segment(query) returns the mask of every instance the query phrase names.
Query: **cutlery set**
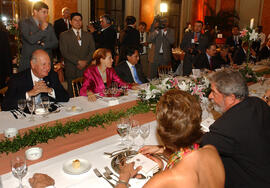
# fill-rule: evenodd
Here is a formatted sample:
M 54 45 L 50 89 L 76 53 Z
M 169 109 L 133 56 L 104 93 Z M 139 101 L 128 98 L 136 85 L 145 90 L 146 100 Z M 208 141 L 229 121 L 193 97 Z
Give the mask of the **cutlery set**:
M 113 181 L 117 182 L 119 181 L 115 179 L 110 176 L 113 175 L 118 178 L 118 176 L 114 174 L 113 173 L 108 167 L 105 167 L 105 173 L 104 171 L 103 176 L 97 168 L 93 169 L 93 170 L 97 177 L 105 179 L 112 187 L 116 187 L 114 186 L 116 185 L 109 181 L 110 180 L 115 180 Z
M 17 118 L 18 120 L 18 116 L 22 116 L 26 117 L 26 114 L 23 112 L 19 110 L 12 110 L 10 111 L 16 120 Z

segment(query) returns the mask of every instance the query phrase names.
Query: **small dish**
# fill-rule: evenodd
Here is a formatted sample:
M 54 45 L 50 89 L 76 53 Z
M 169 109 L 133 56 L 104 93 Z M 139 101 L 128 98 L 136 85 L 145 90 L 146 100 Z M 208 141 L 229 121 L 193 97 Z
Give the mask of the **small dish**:
M 73 175 L 77 175 L 82 174 L 87 172 L 91 169 L 91 165 L 88 160 L 78 158 L 76 159 L 74 159 L 66 161 L 63 165 L 63 171 L 68 174 Z M 78 168 L 73 168 L 72 164 L 74 160 L 79 160 L 80 162 L 80 167 Z
M 38 115 L 44 115 L 48 113 L 44 108 L 38 108 L 35 110 L 35 114 Z
M 82 111 L 84 109 L 82 108 L 77 106 L 73 106 L 71 107 L 67 107 L 65 110 L 66 112 L 71 113 L 78 113 Z
M 27 160 L 31 160 L 31 161 L 40 159 L 42 156 L 43 151 L 42 148 L 38 147 L 35 147 L 31 148 L 25 151 L 25 153 Z
M 16 128 L 8 128 L 4 130 L 4 134 L 6 138 L 10 138 L 15 137 L 18 133 L 18 129 Z

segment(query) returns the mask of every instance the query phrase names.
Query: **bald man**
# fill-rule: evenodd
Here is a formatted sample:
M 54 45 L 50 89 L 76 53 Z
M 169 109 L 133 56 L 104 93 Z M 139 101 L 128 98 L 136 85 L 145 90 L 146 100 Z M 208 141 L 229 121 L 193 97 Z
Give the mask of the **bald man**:
M 27 99 L 31 97 L 45 96 L 49 96 L 51 101 L 62 102 L 67 102 L 69 99 L 67 92 L 65 91 L 58 78 L 57 73 L 51 70 L 51 64 L 50 59 L 48 53 L 40 49 L 33 52 L 30 63 L 31 68 L 27 69 L 26 70 L 15 75 L 11 78 L 8 84 L 8 89 L 5 97 L 2 104 L 2 110 L 5 111 L 15 109 L 17 109 L 17 101 L 20 99 Z

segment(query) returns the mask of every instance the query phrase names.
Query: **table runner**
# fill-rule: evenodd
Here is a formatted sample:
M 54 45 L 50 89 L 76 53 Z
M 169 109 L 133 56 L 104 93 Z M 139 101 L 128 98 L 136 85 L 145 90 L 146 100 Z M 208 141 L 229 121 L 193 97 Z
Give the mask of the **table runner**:
M 43 154 L 42 158 L 36 161 L 32 162 L 29 161 L 29 165 L 48 159 L 66 152 L 89 144 L 105 138 L 113 135 L 117 134 L 116 129 L 116 123 L 112 123 L 111 125 L 107 125 L 105 128 L 99 127 L 90 127 L 89 129 L 82 132 L 78 134 L 74 134 L 68 135 L 64 138 L 63 137 L 59 137 L 54 140 L 49 140 L 48 144 L 38 144 L 37 147 L 41 147 L 43 150 Z M 69 117 L 55 121 L 50 122 L 19 130 L 20 134 L 30 129 L 34 129 L 34 128 L 46 125 L 49 126 L 53 126 L 57 121 L 64 123 L 71 120 L 78 120 L 84 118 L 88 118 L 88 117 L 97 113 L 105 113 L 111 110 L 120 110 L 129 108 L 137 104 L 136 100 L 115 106 L 97 110 Z M 12 156 L 21 154 L 22 156 L 27 148 L 26 148 L 14 153 L 8 155 L 4 154 L 0 154 L 0 175 L 11 171 L 10 164 L 10 160 Z M 133 118 L 137 120 L 142 124 L 155 120 L 155 115 L 151 112 L 148 113 L 135 115 Z M 3 133 L 0 137 L 3 140 Z

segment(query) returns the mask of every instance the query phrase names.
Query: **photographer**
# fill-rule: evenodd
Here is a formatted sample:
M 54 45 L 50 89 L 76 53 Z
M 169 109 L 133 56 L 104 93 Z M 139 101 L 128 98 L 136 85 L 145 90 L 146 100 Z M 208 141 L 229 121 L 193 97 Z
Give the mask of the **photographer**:
M 153 43 L 151 48 L 153 51 L 153 61 L 148 62 L 150 63 L 149 67 L 150 69 L 149 74 L 150 72 L 150 78 L 156 78 L 158 75 L 158 66 L 163 65 L 168 65 L 171 61 L 171 56 L 172 52 L 171 51 L 173 43 L 174 45 L 175 39 L 174 30 L 170 28 L 168 28 L 168 17 L 164 17 L 156 16 L 151 26 L 150 33 L 148 40 L 149 43 Z
M 106 15 L 101 16 L 99 21 L 90 22 L 90 24 L 88 27 L 88 28 L 93 35 L 95 40 L 96 45 L 96 49 L 101 48 L 105 48 L 111 50 L 113 58 L 115 54 L 115 48 L 117 36 L 116 31 L 113 26 L 112 24 L 112 20 L 109 16 L 105 14 Z
M 183 73 L 184 75 L 188 75 L 191 73 L 192 67 L 192 63 L 194 60 L 195 56 L 200 54 L 204 52 L 208 44 L 208 38 L 201 32 L 203 27 L 203 22 L 201 21 L 196 21 L 194 25 L 194 30 L 193 32 L 189 32 L 184 35 L 180 48 L 185 51 L 186 54 L 184 60 L 183 69 Z

